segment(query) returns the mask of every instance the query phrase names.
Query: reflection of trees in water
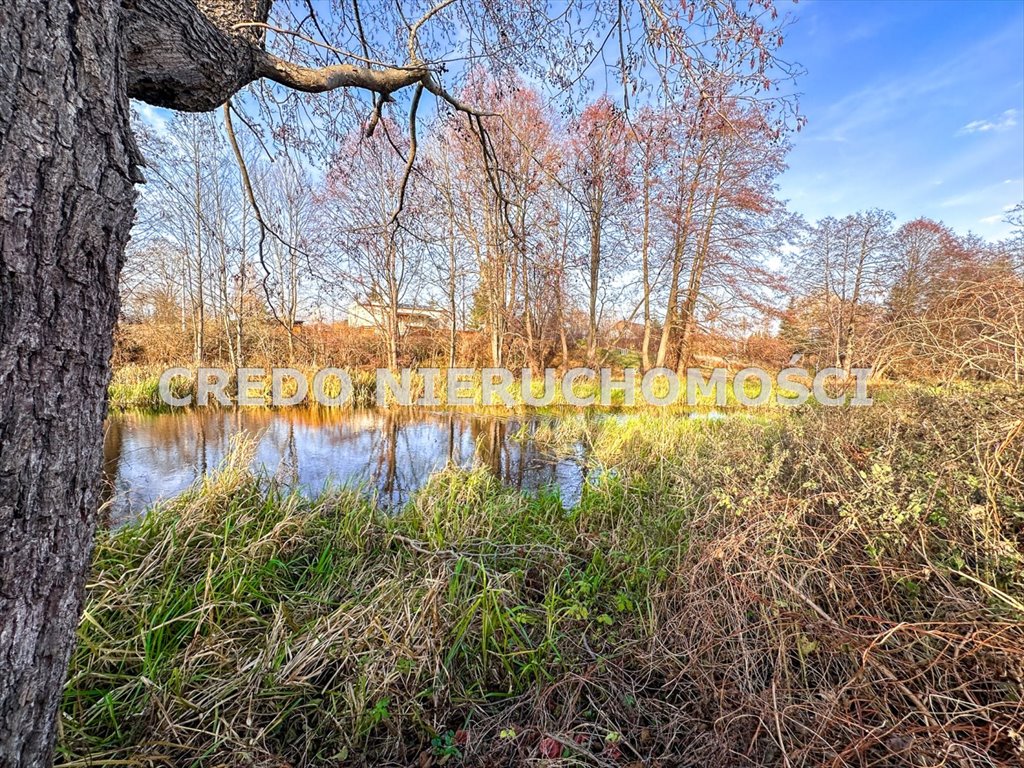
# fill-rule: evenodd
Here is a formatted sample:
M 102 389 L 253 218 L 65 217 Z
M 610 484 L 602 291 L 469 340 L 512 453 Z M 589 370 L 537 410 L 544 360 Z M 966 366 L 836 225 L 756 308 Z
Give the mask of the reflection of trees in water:
M 232 437 L 241 432 L 257 435 L 269 425 L 268 415 L 240 411 L 212 410 L 201 412 L 162 414 L 151 416 L 136 414 L 121 416 L 131 435 L 131 446 L 124 459 L 132 463 L 136 458 L 135 454 L 145 454 L 145 463 L 156 473 L 178 472 L 184 467 L 192 468 L 198 475 L 214 469 L 229 449 Z
M 296 485 L 300 483 L 299 453 L 295 433 L 295 425 L 293 421 L 289 420 L 285 431 L 286 435 L 283 449 L 279 451 L 282 458 L 276 473 L 276 478 L 286 483 Z
M 395 496 L 398 477 L 397 454 L 397 447 L 399 436 L 398 420 L 389 412 L 385 417 L 377 433 L 379 437 L 375 463 L 374 484 L 378 491 L 389 505 L 396 502 Z
M 497 420 L 484 420 L 474 419 L 470 421 L 471 431 L 476 448 L 476 460 L 480 465 L 488 468 L 495 476 L 502 477 L 502 452 L 504 440 L 504 423 Z
M 509 485 L 530 490 L 559 481 L 555 462 L 537 450 L 531 441 L 511 438 L 520 428 L 520 421 L 449 413 L 418 412 L 408 409 L 381 410 L 297 409 L 274 411 L 259 409 L 209 410 L 153 415 L 125 414 L 108 420 L 103 468 L 107 489 L 116 488 L 119 496 L 130 493 L 136 509 L 158 497 L 179 491 L 192 480 L 215 468 L 230 449 L 233 437 L 244 432 L 257 441 L 256 462 L 285 482 L 317 488 L 327 476 L 341 483 L 362 484 L 377 492 L 384 505 L 399 506 L 435 472 L 447 465 L 484 466 Z M 528 434 L 535 428 L 536 419 L 525 421 Z
M 412 493 L 424 485 L 432 474 L 442 469 L 448 464 L 459 460 L 462 453 L 458 443 L 461 438 L 454 415 L 418 414 L 392 410 L 379 412 L 379 421 L 373 432 L 372 473 L 369 480 L 383 502 L 390 506 L 396 506 L 407 500 Z
M 557 463 L 550 457 L 539 451 L 531 439 L 521 440 L 510 437 L 525 427 L 528 435 L 535 431 L 537 419 L 529 418 L 523 423 L 494 418 L 473 418 L 469 422 L 476 448 L 476 461 L 482 466 L 486 467 L 505 484 L 516 488 L 534 490 L 557 481 Z
M 108 420 L 105 424 L 103 452 L 103 459 L 101 493 L 101 503 L 105 504 L 113 498 L 117 490 L 118 469 L 121 461 L 123 448 L 123 432 L 124 426 L 122 420 L 118 418 Z

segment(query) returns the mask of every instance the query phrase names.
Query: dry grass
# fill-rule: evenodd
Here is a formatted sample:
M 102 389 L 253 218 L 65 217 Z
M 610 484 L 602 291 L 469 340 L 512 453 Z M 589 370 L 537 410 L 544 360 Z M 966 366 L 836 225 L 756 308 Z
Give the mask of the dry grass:
M 247 475 L 243 456 L 204 485 L 101 539 L 67 694 L 61 746 L 64 765 L 723 766 L 1011 766 L 1024 759 L 1024 426 L 1020 393 L 993 391 L 969 399 L 906 393 L 880 407 L 707 421 L 641 416 L 575 422 L 554 436 L 566 443 L 584 440 L 601 471 L 570 514 L 550 494 L 530 499 L 501 487 L 483 472 L 443 472 L 398 517 L 388 518 L 351 493 L 304 499 Z

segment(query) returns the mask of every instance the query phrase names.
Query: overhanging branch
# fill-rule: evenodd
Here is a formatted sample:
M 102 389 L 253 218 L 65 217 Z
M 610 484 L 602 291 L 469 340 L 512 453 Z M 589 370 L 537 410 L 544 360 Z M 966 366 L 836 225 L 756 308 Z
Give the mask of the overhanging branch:
M 346 87 L 360 88 L 387 96 L 393 92 L 420 82 L 429 74 L 425 67 L 392 67 L 384 69 L 373 69 L 345 64 L 334 65 L 320 68 L 310 68 L 294 64 L 264 51 L 256 53 L 256 76 L 266 78 L 285 86 L 303 92 L 318 93 Z

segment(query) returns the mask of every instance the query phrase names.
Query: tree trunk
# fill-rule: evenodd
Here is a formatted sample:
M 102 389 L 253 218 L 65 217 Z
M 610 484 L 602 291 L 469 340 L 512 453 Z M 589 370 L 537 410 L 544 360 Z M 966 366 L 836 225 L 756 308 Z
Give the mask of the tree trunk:
M 194 301 L 194 348 L 193 353 L 194 361 L 197 366 L 201 366 L 204 358 L 205 340 L 205 306 L 204 283 L 205 276 L 204 261 L 202 214 L 204 202 L 202 196 L 202 181 L 200 163 L 200 149 L 197 136 L 193 135 L 194 185 L 194 199 L 196 271 L 196 290 Z
M 130 133 L 125 69 L 119 49 L 119 1 L 4 0 L 0 15 L 0 237 L 0 623 L 0 766 L 42 766 L 51 763 L 55 726 L 69 656 L 72 651 L 92 545 L 100 489 L 103 425 L 113 329 L 118 311 L 118 280 L 131 221 L 138 157 Z
M 652 323 L 650 302 L 652 290 L 650 275 L 650 229 L 651 207 L 651 185 L 650 166 L 649 162 L 645 162 L 643 184 L 643 214 L 641 256 L 642 263 L 643 315 L 644 330 L 642 344 L 642 367 L 645 372 L 651 369 L 651 357 L 650 350 L 652 335 Z
M 670 348 L 673 327 L 676 322 L 676 317 L 678 309 L 679 285 L 690 223 L 690 214 L 688 209 L 687 217 L 684 225 L 677 230 L 673 247 L 673 258 L 668 295 L 662 330 L 655 363 L 656 367 L 662 367 L 666 365 Z M 693 199 L 691 195 L 689 210 L 692 208 Z
M 673 247 L 673 257 L 668 298 L 655 365 L 662 368 L 667 363 L 678 306 L 680 285 L 679 284 L 693 217 L 693 213 L 701 177 L 702 157 L 698 157 L 695 164 L 694 175 L 688 186 L 685 213 L 676 225 Z M 682 195 L 683 173 L 685 166 L 680 168 L 680 192 Z M 676 208 L 677 217 L 683 214 L 682 206 Z
M 591 222 L 588 283 L 588 324 L 586 357 L 588 364 L 592 364 L 596 358 L 597 336 L 597 309 L 601 259 L 601 229 L 602 217 L 599 204 L 591 214 Z
M 449 222 L 448 245 L 449 260 L 448 267 L 448 284 L 447 289 L 448 309 L 450 313 L 448 363 L 450 369 L 456 367 L 457 347 L 457 276 L 456 235 L 454 229 L 454 207 L 449 194 L 448 199 Z M 450 186 L 445 186 L 445 191 L 450 194 Z
M 680 309 L 679 325 L 679 350 L 677 360 L 677 371 L 680 376 L 684 376 L 692 355 L 692 338 L 696 322 L 696 310 L 701 291 L 701 285 L 711 246 L 711 240 L 721 194 L 725 166 L 723 159 L 719 164 L 709 210 L 707 214 L 702 237 L 696 246 L 684 301 Z
M 391 371 L 398 371 L 399 344 L 401 333 L 401 327 L 399 321 L 400 298 L 397 277 L 397 245 L 393 238 L 388 244 L 388 256 L 386 268 L 386 277 L 388 293 L 387 321 L 388 366 Z

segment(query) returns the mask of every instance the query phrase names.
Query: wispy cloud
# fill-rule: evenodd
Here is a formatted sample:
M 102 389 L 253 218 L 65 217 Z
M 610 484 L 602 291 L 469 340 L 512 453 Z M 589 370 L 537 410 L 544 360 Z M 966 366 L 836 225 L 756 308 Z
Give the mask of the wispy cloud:
M 171 113 L 164 109 L 154 107 L 144 102 L 138 101 L 133 101 L 132 106 L 137 115 L 140 120 L 159 134 L 164 134 L 168 132 L 169 128 Z
M 806 129 L 795 138 L 788 169 L 781 181 L 782 195 L 809 220 L 879 206 L 894 211 L 902 221 L 923 215 L 942 220 L 960 231 L 976 230 L 988 237 L 1001 237 L 1007 228 L 998 212 L 1009 200 L 1024 199 L 1024 165 L 1021 147 L 1024 112 L 1021 75 L 1024 43 L 1020 38 L 1021 12 L 1008 4 L 992 3 L 986 11 L 967 3 L 958 4 L 956 13 L 940 15 L 911 3 L 857 3 L 828 1 L 802 5 L 801 21 L 790 34 L 794 57 L 810 67 L 801 106 L 811 119 Z M 845 36 L 862 23 L 879 27 L 873 38 L 835 50 Z
M 1010 109 L 1005 111 L 998 117 L 992 120 L 975 120 L 968 123 L 957 131 L 957 135 L 961 135 L 1009 130 L 1017 125 L 1018 110 L 1014 109 Z
M 966 193 L 944 199 L 938 203 L 939 207 L 946 208 L 954 208 L 970 204 L 976 201 L 977 197 L 975 193 Z

